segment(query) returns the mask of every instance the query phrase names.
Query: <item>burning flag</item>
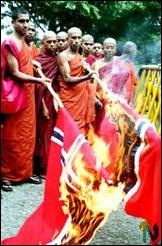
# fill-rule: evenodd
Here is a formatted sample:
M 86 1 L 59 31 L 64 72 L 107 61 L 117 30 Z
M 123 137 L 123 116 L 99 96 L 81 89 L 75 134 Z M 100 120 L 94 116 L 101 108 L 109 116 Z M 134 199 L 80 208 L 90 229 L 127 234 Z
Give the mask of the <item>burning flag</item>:
M 36 210 L 25 222 L 16 236 L 3 240 L 1 245 L 42 245 L 46 244 L 51 245 L 73 245 L 77 244 L 84 245 L 90 242 L 99 228 L 105 223 L 110 213 L 117 208 L 124 196 L 122 183 L 117 186 L 109 186 L 107 182 L 109 178 L 108 174 L 105 170 L 99 158 L 94 153 L 87 141 L 81 133 L 72 119 L 66 110 L 63 107 L 58 113 L 57 123 L 52 135 L 51 140 L 45 189 L 44 200 Z
M 133 109 L 125 103 L 120 100 L 120 98 L 113 98 L 113 94 L 110 94 L 102 101 L 104 106 L 102 110 L 99 112 L 97 114 L 94 130 L 94 135 L 95 135 L 93 143 L 92 148 L 96 141 L 96 136 L 101 140 L 108 146 L 107 151 L 107 155 L 105 158 L 105 163 L 104 167 L 109 174 L 114 184 L 120 182 L 125 183 L 126 186 L 133 186 L 137 180 L 134 171 L 134 158 L 136 151 L 140 144 L 140 139 L 136 132 L 135 126 L 137 118 L 139 117 Z
M 160 196 L 161 192 L 160 175 L 161 175 L 160 168 L 160 159 L 161 141 L 160 136 L 158 136 L 152 125 L 145 120 L 139 120 L 136 125 L 136 128 L 139 133 L 140 137 L 142 141 L 137 151 L 135 158 L 135 172 L 137 177 L 137 181 L 134 187 L 129 191 L 125 197 L 124 202 L 124 208 L 126 212 L 130 215 L 143 218 L 147 221 L 149 227 L 151 240 L 151 244 L 157 244 L 161 239 L 161 211 Z
M 151 125 L 146 124 L 147 121 L 140 119 L 139 115 L 128 105 L 116 98 L 110 96 L 105 99 L 103 111 L 100 112 L 97 118 L 94 131 L 91 135 L 91 147 L 80 132 L 75 123 L 64 107 L 58 113 L 57 121 L 51 139 L 47 173 L 44 197 L 43 201 L 33 214 L 26 220 L 16 236 L 2 241 L 2 245 L 76 245 L 74 244 L 84 245 L 88 244 L 94 236 L 98 228 L 104 225 L 109 215 L 113 210 L 117 209 L 120 202 L 124 200 L 125 207 L 125 211 L 130 215 L 146 219 L 149 225 L 152 242 L 157 242 L 161 239 L 160 230 L 161 230 L 160 217 L 160 138 L 156 133 Z
M 103 167 L 108 171 L 113 182 L 115 185 L 119 182 L 125 184 L 124 191 L 126 192 L 126 196 L 124 199 L 124 208 L 126 213 L 133 216 L 142 218 L 147 221 L 150 231 L 151 243 L 155 244 L 161 240 L 161 235 L 160 210 L 161 212 L 160 203 L 160 160 L 161 138 L 157 133 L 154 126 L 146 120 L 141 118 L 132 108 L 118 97 L 110 93 L 105 95 L 105 97 L 103 101 L 104 107 L 101 112 L 98 113 L 95 129 L 95 133 L 103 142 L 109 146 L 105 163 L 109 164 Z M 94 146 L 96 139 L 94 136 Z

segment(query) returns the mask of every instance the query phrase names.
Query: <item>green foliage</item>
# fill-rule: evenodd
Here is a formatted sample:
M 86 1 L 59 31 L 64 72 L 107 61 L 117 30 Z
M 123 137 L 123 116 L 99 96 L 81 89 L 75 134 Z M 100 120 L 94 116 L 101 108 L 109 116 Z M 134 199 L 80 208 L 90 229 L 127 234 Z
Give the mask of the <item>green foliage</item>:
M 43 23 L 47 28 L 56 32 L 62 30 L 67 31 L 70 27 L 75 26 L 80 27 L 83 33 L 88 33 L 94 36 L 96 42 L 102 42 L 105 38 L 110 37 L 116 38 L 119 43 L 122 43 L 128 40 L 136 42 L 138 47 L 142 48 L 145 43 L 161 39 L 160 38 L 160 25 L 161 5 L 160 1 L 34 1 L 28 0 L 30 1 L 1 1 L 1 6 L 4 7 L 7 3 L 10 10 L 12 11 L 15 6 L 20 7 L 24 7 L 28 10 L 33 21 L 39 26 Z M 6 12 L 0 15 L 2 17 L 10 14 Z

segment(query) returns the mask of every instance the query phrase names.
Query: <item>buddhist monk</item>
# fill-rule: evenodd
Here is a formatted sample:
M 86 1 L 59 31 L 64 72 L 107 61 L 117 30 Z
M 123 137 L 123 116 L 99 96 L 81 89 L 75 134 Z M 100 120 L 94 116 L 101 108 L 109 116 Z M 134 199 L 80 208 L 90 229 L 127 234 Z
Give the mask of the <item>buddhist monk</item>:
M 56 112 L 54 108 L 53 102 L 53 98 L 48 89 L 40 85 L 36 85 L 36 109 L 37 115 L 36 113 L 37 125 L 37 132 L 36 147 L 34 156 L 35 166 L 35 172 L 42 177 L 45 177 L 47 167 L 48 155 L 50 143 L 51 136 L 56 119 Z M 59 90 L 57 79 L 58 72 L 57 57 L 57 46 L 56 33 L 52 31 L 48 31 L 44 33 L 41 43 L 42 48 L 40 53 L 36 59 L 41 65 L 42 70 L 46 77 L 50 78 L 52 81 L 52 86 L 55 91 Z
M 7 70 L 7 72 L 13 79 L 17 79 L 20 83 L 23 83 L 27 96 L 27 105 L 25 109 L 16 113 L 10 114 L 5 114 L 3 122 L 2 132 L 1 171 L 1 188 L 5 191 L 13 191 L 12 183 L 27 182 L 31 182 L 37 184 L 41 182 L 39 177 L 33 176 L 33 154 L 35 145 L 36 131 L 35 103 L 34 92 L 34 84 L 37 83 L 45 84 L 49 82 L 51 83 L 51 80 L 47 78 L 37 78 L 33 76 L 33 72 L 32 57 L 31 51 L 25 41 L 25 36 L 28 30 L 29 16 L 28 11 L 22 8 L 17 8 L 12 13 L 12 19 L 13 33 L 8 37 L 4 40 L 1 46 L 1 51 L 4 56 L 5 62 L 5 74 Z
M 60 86 L 60 90 L 59 95 L 65 107 L 69 112 L 73 118 L 84 135 L 86 135 L 89 130 L 91 124 L 94 120 L 94 95 L 92 90 L 90 86 L 92 73 L 87 73 L 83 66 L 82 60 L 82 56 L 78 53 L 81 43 L 82 32 L 78 27 L 73 27 L 68 30 L 68 39 L 69 47 L 58 55 L 58 63 L 61 75 L 60 82 L 59 80 Z
M 67 32 L 61 31 L 59 32 L 58 32 L 56 36 L 57 40 L 57 53 L 59 53 L 66 49 L 67 49 L 68 45 L 68 37 Z
M 82 41 L 81 39 L 82 43 L 81 42 L 82 50 L 82 56 L 85 61 L 90 65 L 91 65 L 95 62 L 96 58 L 93 54 L 92 56 L 92 48 L 94 43 L 94 39 L 93 36 L 90 35 L 90 34 L 86 34 L 82 36 Z

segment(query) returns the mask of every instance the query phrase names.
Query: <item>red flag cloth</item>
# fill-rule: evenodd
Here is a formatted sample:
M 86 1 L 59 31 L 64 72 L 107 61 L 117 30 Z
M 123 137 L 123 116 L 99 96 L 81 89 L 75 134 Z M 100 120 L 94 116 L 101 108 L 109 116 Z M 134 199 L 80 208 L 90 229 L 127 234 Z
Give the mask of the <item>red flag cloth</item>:
M 139 116 L 134 110 L 119 97 L 110 93 L 110 95 L 102 100 L 103 108 L 96 113 L 96 119 L 94 127 L 96 134 L 109 146 L 107 156 L 107 166 L 105 167 L 114 183 L 118 180 L 122 181 L 119 176 L 121 172 L 125 172 L 125 180 L 128 175 L 128 169 L 130 169 L 130 163 L 131 155 L 136 147 L 137 147 L 138 141 L 135 130 L 135 123 Z M 132 182 L 136 181 L 134 176 L 131 172 L 132 178 Z
M 141 118 L 135 110 L 119 98 L 114 99 L 108 98 L 104 102 L 103 100 L 104 108 L 98 115 L 95 127 L 96 132 L 104 141 L 110 145 L 110 147 L 108 155 L 111 161 L 108 167 L 110 178 L 113 172 L 116 174 L 117 181 L 123 182 L 126 184 L 125 191 L 127 193 L 125 199 L 125 212 L 133 216 L 145 219 L 148 223 L 151 239 L 150 243 L 155 244 L 161 240 L 161 224 L 160 220 L 161 216 L 160 191 L 161 174 L 160 167 L 161 139 L 154 127 L 149 121 Z
M 143 140 L 140 146 L 137 151 L 135 159 L 135 172 L 137 176 L 137 181 L 135 185 L 127 194 L 124 201 L 124 209 L 127 214 L 145 219 L 148 223 L 150 231 L 151 240 L 150 243 L 155 244 L 161 240 L 161 202 L 160 204 L 161 186 L 160 181 L 161 179 L 160 174 L 161 176 L 160 163 L 161 143 L 161 139 L 159 135 L 155 132 L 154 128 L 149 125 L 146 121 L 142 126 L 140 131 L 140 135 Z
M 84 201 L 80 201 L 77 205 L 70 207 L 68 213 L 65 213 L 63 208 L 65 204 L 61 196 L 60 187 L 61 181 L 60 177 L 64 169 L 68 172 L 66 177 L 72 188 L 78 188 L 79 184 L 75 187 L 71 180 L 71 179 L 75 179 L 76 183 L 79 181 L 74 170 L 71 165 L 74 161 L 74 157 L 71 161 L 69 166 L 68 165 L 67 157 L 70 151 L 76 156 L 75 152 L 80 151 L 83 155 L 83 160 L 89 168 L 95 169 L 97 174 L 99 172 L 105 179 L 107 174 L 101 167 L 99 168 L 96 164 L 96 158 L 87 141 L 76 125 L 76 124 L 66 110 L 63 107 L 58 114 L 57 121 L 51 139 L 46 180 L 44 197 L 43 201 L 37 209 L 27 219 L 20 229 L 16 236 L 2 240 L 2 245 L 30 245 L 61 244 L 62 241 L 68 234 L 70 239 L 72 238 L 69 231 L 69 227 L 73 213 L 75 218 L 80 220 L 82 217 L 78 218 L 75 216 L 78 211 L 76 211 Z M 97 220 L 97 226 L 93 217 L 94 231 L 93 227 L 89 229 L 90 233 L 84 239 L 83 235 L 80 240 L 86 241 L 91 239 L 104 216 L 100 216 Z M 77 236 L 74 236 L 74 240 L 78 241 Z M 75 193 L 72 189 L 70 193 Z M 86 226 L 89 226 L 88 222 Z

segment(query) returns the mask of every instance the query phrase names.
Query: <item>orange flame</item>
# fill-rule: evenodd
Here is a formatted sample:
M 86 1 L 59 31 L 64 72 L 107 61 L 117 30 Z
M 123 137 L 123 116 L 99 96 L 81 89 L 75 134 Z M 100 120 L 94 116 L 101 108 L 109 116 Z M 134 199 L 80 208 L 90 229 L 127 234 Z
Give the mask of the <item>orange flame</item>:
M 93 237 L 97 229 L 103 225 L 106 221 L 110 213 L 117 208 L 119 204 L 122 200 L 124 198 L 123 185 L 119 184 L 118 186 L 108 186 L 104 179 L 99 176 L 98 172 L 91 167 L 87 166 L 82 159 L 83 155 L 78 152 L 72 164 L 72 169 L 78 179 L 75 181 L 68 177 L 71 187 L 69 185 L 66 181 L 68 175 L 68 171 L 64 168 L 61 178 L 61 184 L 60 188 L 61 194 L 61 200 L 63 200 L 65 204 L 63 208 L 65 214 L 70 215 L 72 218 L 70 226 L 67 237 L 63 237 L 62 244 L 65 245 L 72 245 L 77 244 L 84 245 L 88 243 Z
M 63 212 L 72 218 L 68 229 L 68 233 L 62 239 L 61 245 L 76 245 L 74 244 L 84 245 L 88 244 L 94 236 L 97 229 L 103 226 L 112 211 L 116 210 L 126 194 L 124 190 L 127 184 L 135 184 L 136 180 L 136 177 L 134 173 L 134 154 L 140 143 L 140 140 L 135 131 L 135 121 L 131 115 L 127 114 L 124 110 L 116 101 L 110 99 L 106 106 L 106 116 L 110 122 L 114 125 L 119 138 L 115 159 L 113 164 L 111 161 L 110 144 L 113 139 L 110 139 L 110 143 L 107 143 L 100 137 L 91 132 L 91 146 L 97 157 L 95 169 L 87 165 L 83 160 L 83 154 L 79 151 L 80 149 L 74 151 L 74 148 L 69 152 L 66 160 L 66 164 L 63 170 L 60 180 L 60 193 L 61 195 L 60 200 L 64 201 Z M 116 180 L 115 185 L 109 186 L 107 182 L 100 176 L 99 171 L 102 168 L 109 168 L 110 164 L 114 166 L 115 173 L 111 173 Z

